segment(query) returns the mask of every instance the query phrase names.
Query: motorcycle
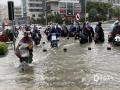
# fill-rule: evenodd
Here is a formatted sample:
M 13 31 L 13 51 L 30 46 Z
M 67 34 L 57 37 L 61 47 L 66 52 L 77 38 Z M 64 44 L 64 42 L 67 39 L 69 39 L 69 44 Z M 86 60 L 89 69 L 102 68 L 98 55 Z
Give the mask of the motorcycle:
M 20 58 L 21 56 L 20 60 L 21 64 L 20 66 L 22 70 L 25 70 L 28 66 L 29 61 L 30 53 L 28 49 L 29 45 L 28 47 L 28 44 L 21 44 L 19 48 Z
M 103 35 L 101 36 L 100 37 L 98 33 L 95 33 L 95 38 L 94 39 L 95 43 L 100 43 L 104 42 L 104 36 Z
M 36 45 L 40 44 L 41 38 L 41 34 L 37 33 L 34 33 L 32 39 L 33 37 L 33 40 L 35 44 Z
M 74 36 L 75 38 L 75 40 L 79 40 L 80 36 L 80 33 L 78 32 L 76 32 Z
M 83 33 L 81 33 L 80 36 L 79 40 L 80 44 L 84 44 L 88 42 L 88 36 Z
M 58 47 L 58 41 L 55 33 L 54 32 L 51 36 L 51 47 Z
M 40 44 L 41 37 L 37 34 L 39 33 L 36 33 L 35 44 L 36 45 Z

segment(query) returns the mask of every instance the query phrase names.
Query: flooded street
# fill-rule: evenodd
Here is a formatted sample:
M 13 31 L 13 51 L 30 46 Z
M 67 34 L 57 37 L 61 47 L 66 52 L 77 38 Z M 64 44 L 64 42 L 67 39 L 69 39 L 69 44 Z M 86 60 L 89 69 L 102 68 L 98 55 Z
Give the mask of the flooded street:
M 19 64 L 19 60 L 18 59 L 15 55 L 13 50 L 11 48 L 9 51 L 8 55 L 5 57 L 1 57 L 0 60 L 0 90 L 120 90 L 120 47 L 114 47 L 113 45 L 111 50 L 107 50 L 108 43 L 107 41 L 107 37 L 110 25 L 108 24 L 107 26 L 107 24 L 103 26 L 105 31 L 106 39 L 105 43 L 101 44 L 96 44 L 93 42 L 90 44 L 86 44 L 80 45 L 79 41 L 75 40 L 72 38 L 69 39 L 65 38 L 61 38 L 59 42 L 59 48 L 55 49 L 51 48 L 48 42 L 47 44 L 47 41 L 45 45 L 44 46 L 41 42 L 41 46 L 35 46 L 34 49 L 34 59 L 33 64 L 30 65 L 28 70 L 24 72 L 20 72 L 19 67 L 18 69 Z M 47 52 L 43 52 L 43 48 L 48 50 Z M 62 51 L 65 48 L 67 48 L 67 52 Z M 88 46 L 92 48 L 92 50 L 88 50 Z

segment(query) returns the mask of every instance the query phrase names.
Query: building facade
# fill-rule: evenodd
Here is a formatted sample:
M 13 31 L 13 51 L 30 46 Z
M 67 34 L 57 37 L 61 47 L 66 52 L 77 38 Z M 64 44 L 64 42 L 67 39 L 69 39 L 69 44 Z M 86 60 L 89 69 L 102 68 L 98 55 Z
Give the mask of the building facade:
M 4 19 L 8 19 L 8 10 L 7 6 L 0 5 L 0 21 L 1 23 Z
M 88 1 L 97 2 L 101 2 L 108 3 L 108 0 L 86 0 Z
M 44 12 L 44 7 L 43 9 L 44 5 L 44 0 L 22 0 L 22 15 L 25 16 L 30 16 L 28 17 L 35 18 L 36 19 L 41 17 L 42 14 L 43 16 Z
M 15 7 L 14 8 L 14 14 L 15 18 L 19 18 L 23 16 L 22 15 L 21 7 L 17 6 Z
M 48 9 L 46 10 L 52 11 L 54 13 L 58 13 L 64 16 L 74 16 L 78 13 L 80 13 L 80 7 L 79 0 L 48 0 L 47 3 L 47 7 Z
M 113 6 L 120 6 L 120 0 L 108 0 L 108 2 L 113 4 Z
M 114 6 L 120 6 L 120 0 L 86 0 L 88 1 L 99 2 L 110 3 Z

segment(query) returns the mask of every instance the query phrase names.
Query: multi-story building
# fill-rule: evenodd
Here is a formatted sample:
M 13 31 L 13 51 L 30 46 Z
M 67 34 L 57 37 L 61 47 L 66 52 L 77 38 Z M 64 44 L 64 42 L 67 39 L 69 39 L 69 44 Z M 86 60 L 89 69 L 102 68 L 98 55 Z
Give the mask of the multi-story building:
M 4 21 L 8 20 L 8 6 L 4 5 L 0 5 L 0 22 L 2 23 Z M 21 11 L 21 7 L 19 6 L 14 6 L 14 13 L 15 21 L 18 17 L 19 19 L 22 15 Z
M 113 4 L 115 6 L 120 6 L 120 0 L 108 0 L 108 2 Z
M 101 2 L 108 3 L 108 0 L 86 0 L 88 1 L 97 2 Z
M 77 14 L 75 13 L 80 13 L 80 7 L 79 0 L 48 0 L 47 3 L 47 10 L 52 11 L 54 13 L 58 13 L 65 16 L 74 16 Z
M 0 5 L 0 22 L 1 22 L 6 18 L 7 20 L 8 16 L 8 8 L 6 6 Z
M 14 14 L 15 18 L 19 18 L 23 16 L 22 15 L 21 7 L 17 6 L 18 7 L 14 7 Z
M 25 16 L 30 16 L 28 17 L 36 18 L 36 19 L 41 17 L 42 14 L 43 16 L 44 12 L 44 7 L 43 9 L 44 5 L 44 0 L 22 0 L 22 15 Z
M 87 0 L 87 1 L 100 2 L 110 3 L 115 6 L 120 6 L 120 0 Z

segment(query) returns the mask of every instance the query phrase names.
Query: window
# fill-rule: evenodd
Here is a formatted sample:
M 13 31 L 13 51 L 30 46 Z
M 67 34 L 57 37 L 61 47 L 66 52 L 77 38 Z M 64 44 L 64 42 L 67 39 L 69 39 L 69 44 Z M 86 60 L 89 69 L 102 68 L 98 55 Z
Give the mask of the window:
M 67 3 L 67 8 L 72 9 L 73 9 L 73 3 Z
M 67 6 L 67 15 L 73 15 L 73 3 L 68 3 Z
M 41 9 L 29 9 L 30 12 L 40 12 L 44 10 Z
M 115 3 L 115 0 L 113 0 L 113 3 Z
M 41 14 L 39 14 L 38 17 L 41 17 Z
M 62 1 L 59 5 L 60 8 L 66 8 L 66 3 L 62 3 Z
M 78 3 L 74 3 L 74 15 L 77 15 L 75 14 L 80 13 L 80 4 Z
M 73 15 L 73 9 L 67 9 L 67 15 Z
M 37 4 L 29 3 L 29 6 L 32 7 L 42 7 L 42 5 L 41 4 Z
M 32 17 L 35 17 L 35 14 L 33 14 Z
M 120 1 L 118 0 L 117 1 L 117 3 L 120 3 Z

